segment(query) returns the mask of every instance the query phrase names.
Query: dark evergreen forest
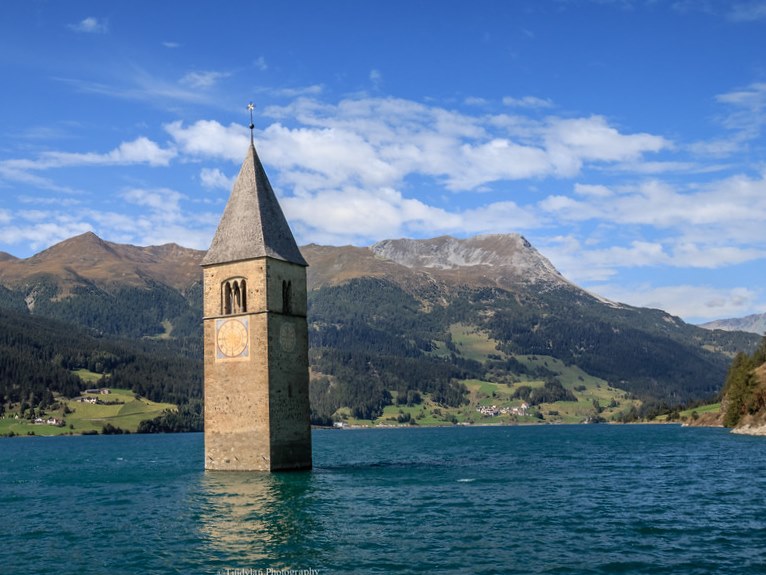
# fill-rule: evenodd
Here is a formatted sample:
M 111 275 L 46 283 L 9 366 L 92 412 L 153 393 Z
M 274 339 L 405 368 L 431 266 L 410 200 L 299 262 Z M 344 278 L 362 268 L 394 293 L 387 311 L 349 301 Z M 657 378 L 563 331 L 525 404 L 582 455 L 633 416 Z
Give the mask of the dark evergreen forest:
M 424 393 L 443 406 L 458 406 L 466 402 L 466 390 L 459 380 L 474 378 L 502 382 L 520 375 L 533 375 L 550 382 L 539 394 L 567 399 L 549 373 L 531 373 L 514 355 L 551 356 L 601 378 L 643 400 L 648 409 L 658 406 L 683 406 L 719 395 L 729 364 L 736 351 L 753 352 L 759 338 L 751 334 L 703 330 L 656 310 L 606 304 L 578 290 L 558 288 L 512 292 L 500 289 L 451 288 L 448 297 L 414 296 L 390 279 L 363 278 L 309 292 L 309 327 L 312 419 L 325 424 L 339 407 L 348 407 L 357 418 L 377 417 L 387 404 L 419 402 Z M 157 282 L 146 288 L 120 288 L 110 294 L 94 286 L 81 287 L 70 297 L 58 298 L 53 279 L 36 283 L 33 313 L 28 312 L 24 294 L 0 287 L 0 406 L 23 403 L 44 408 L 56 392 L 72 398 L 86 386 L 72 371 L 81 368 L 109 376 L 109 386 L 129 389 L 148 399 L 180 404 L 180 411 L 146 423 L 144 431 L 200 429 L 202 408 L 202 290 L 197 282 L 184 294 Z M 464 357 L 452 342 L 449 326 L 458 322 L 481 329 L 498 342 L 498 354 L 483 364 Z
M 0 308 L 0 409 L 9 404 L 19 404 L 23 408 L 45 409 L 54 402 L 53 392 L 58 393 L 68 398 L 76 397 L 86 388 L 94 385 L 85 383 L 71 371 L 82 369 L 107 375 L 109 387 L 130 389 L 137 394 L 152 400 L 192 406 L 201 411 L 202 385 L 201 345 L 197 337 L 174 340 L 120 339 L 56 320 Z

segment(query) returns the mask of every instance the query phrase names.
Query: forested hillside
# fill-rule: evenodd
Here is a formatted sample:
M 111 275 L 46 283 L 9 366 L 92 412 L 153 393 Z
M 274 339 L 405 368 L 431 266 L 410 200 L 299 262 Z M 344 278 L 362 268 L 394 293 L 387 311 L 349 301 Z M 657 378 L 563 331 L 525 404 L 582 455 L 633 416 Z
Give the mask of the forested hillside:
M 309 299 L 311 364 L 314 371 L 331 379 L 320 378 L 312 390 L 312 404 L 319 414 L 328 415 L 340 406 L 354 404 L 357 416 L 379 415 L 384 406 L 391 403 L 391 390 L 399 396 L 415 391 L 434 395 L 444 405 L 455 406 L 466 400 L 466 389 L 459 381 L 469 379 L 503 382 L 529 375 L 526 366 L 514 358 L 529 355 L 554 357 L 567 365 L 574 365 L 643 401 L 647 409 L 660 405 L 681 406 L 704 399 L 713 399 L 720 391 L 731 356 L 739 349 L 752 349 L 757 338 L 737 332 L 713 332 L 691 326 L 660 311 L 619 306 L 609 307 L 591 297 L 563 289 L 553 289 L 541 294 L 512 292 L 496 288 L 455 290 L 447 304 L 428 307 L 390 281 L 379 279 L 355 279 L 341 285 L 312 291 Z M 496 352 L 482 362 L 464 356 L 452 340 L 451 325 L 470 325 L 487 333 L 497 344 Z M 535 374 L 545 380 L 556 374 Z
M 152 400 L 201 407 L 202 389 L 201 366 L 201 349 L 195 338 L 173 341 L 120 339 L 99 335 L 92 331 L 48 318 L 32 316 L 26 313 L 0 308 L 0 412 L 13 406 L 26 415 L 28 410 L 45 410 L 54 403 L 54 393 L 69 398 L 76 397 L 87 387 L 93 387 L 94 383 L 87 383 L 75 374 L 79 369 L 104 376 L 96 385 L 129 389 L 141 396 Z
M 735 427 L 739 425 L 760 426 L 766 425 L 766 335 L 758 347 L 752 354 L 738 353 L 731 364 L 723 391 L 722 409 L 723 425 L 730 427 Z
M 711 399 L 720 393 L 729 363 L 737 352 L 752 353 L 760 339 L 752 334 L 699 329 L 659 310 L 636 308 L 597 298 L 567 281 L 522 237 L 514 234 L 466 239 L 392 240 L 367 248 L 306 245 L 302 250 L 309 263 L 309 328 L 312 414 L 315 422 L 328 422 L 342 410 L 362 420 L 380 416 L 387 405 L 413 405 L 426 400 L 433 409 L 453 409 L 495 397 L 521 404 L 520 387 L 529 387 L 527 395 L 577 403 L 577 396 L 593 404 L 595 416 L 603 415 L 597 400 L 609 401 L 611 418 L 635 418 L 646 412 Z M 148 399 L 192 406 L 190 413 L 199 420 L 202 372 L 202 302 L 200 252 L 173 245 L 143 248 L 106 242 L 91 234 L 82 234 L 25 260 L 9 258 L 0 261 L 0 403 L 39 406 L 50 400 L 50 393 L 77 394 L 84 384 L 73 373 L 80 368 L 106 376 L 111 386 L 131 389 Z M 174 428 L 185 428 L 177 422 L 164 422 Z M 578 417 L 591 418 L 577 406 Z

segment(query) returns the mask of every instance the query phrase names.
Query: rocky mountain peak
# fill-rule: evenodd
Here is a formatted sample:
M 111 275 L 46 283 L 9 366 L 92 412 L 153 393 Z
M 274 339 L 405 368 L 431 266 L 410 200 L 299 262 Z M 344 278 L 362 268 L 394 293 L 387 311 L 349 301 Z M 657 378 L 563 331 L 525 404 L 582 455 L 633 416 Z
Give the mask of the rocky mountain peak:
M 461 239 L 445 236 L 424 240 L 401 239 L 380 241 L 369 248 L 378 257 L 390 260 L 412 269 L 459 271 L 464 268 L 480 267 L 485 269 L 481 272 L 524 283 L 567 283 L 547 258 L 543 256 L 520 234 L 490 234 Z
M 69 264 L 92 265 L 103 262 L 104 258 L 113 258 L 118 257 L 113 247 L 94 233 L 89 231 L 58 243 L 26 260 L 31 265 L 43 265 L 47 262 L 67 261 Z

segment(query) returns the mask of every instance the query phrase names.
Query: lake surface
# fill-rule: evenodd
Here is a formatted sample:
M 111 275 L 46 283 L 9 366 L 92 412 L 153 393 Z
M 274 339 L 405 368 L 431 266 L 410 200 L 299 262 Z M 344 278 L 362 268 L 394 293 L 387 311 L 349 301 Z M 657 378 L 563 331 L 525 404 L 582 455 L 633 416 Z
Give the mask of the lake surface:
M 314 471 L 282 474 L 203 472 L 203 436 L 199 434 L 0 439 L 0 572 L 6 574 L 216 574 L 242 575 L 303 573 L 315 575 L 383 573 L 550 574 L 655 573 L 682 574 L 766 573 L 766 439 L 733 435 L 722 429 L 599 425 L 314 431 Z

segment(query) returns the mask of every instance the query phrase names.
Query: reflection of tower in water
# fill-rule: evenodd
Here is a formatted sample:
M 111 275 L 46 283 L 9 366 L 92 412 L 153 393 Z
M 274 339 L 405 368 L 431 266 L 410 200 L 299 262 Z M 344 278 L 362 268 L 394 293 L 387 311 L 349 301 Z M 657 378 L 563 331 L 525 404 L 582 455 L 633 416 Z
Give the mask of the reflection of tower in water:
M 312 476 L 308 473 L 293 473 L 282 475 L 251 473 L 205 473 L 201 478 L 199 498 L 204 499 L 198 524 L 203 538 L 209 542 L 211 556 L 220 553 L 237 557 L 239 562 L 267 563 L 272 567 L 278 567 L 274 560 L 279 557 L 289 562 L 290 548 L 297 549 L 314 526 L 308 503 L 312 489 Z

